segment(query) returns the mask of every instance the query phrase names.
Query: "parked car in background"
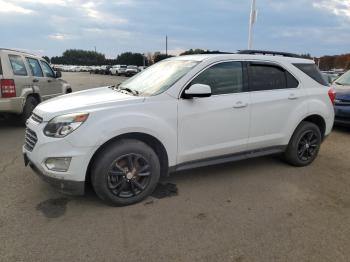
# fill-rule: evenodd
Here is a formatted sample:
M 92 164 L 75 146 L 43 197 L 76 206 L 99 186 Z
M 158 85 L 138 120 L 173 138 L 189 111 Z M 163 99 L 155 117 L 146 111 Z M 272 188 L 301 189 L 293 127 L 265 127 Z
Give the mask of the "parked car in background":
M 47 62 L 41 57 L 25 52 L 15 50 L 0 48 L 0 115 L 7 116 L 10 114 L 14 114 L 19 115 L 23 123 L 27 120 L 32 113 L 33 109 L 41 102 L 60 95 L 72 92 L 71 86 L 63 80 L 59 79 L 61 76 L 61 72 L 55 72 Z
M 135 66 L 129 65 L 131 66 L 127 66 L 127 68 L 125 72 L 125 75 L 130 77 L 131 76 L 136 75 L 139 71 L 138 67 L 136 66 Z
M 335 106 L 335 124 L 340 125 L 345 125 L 350 126 L 350 71 L 348 71 L 336 80 L 333 85 L 337 93 L 336 95 Z
M 146 66 L 140 66 L 138 67 L 139 71 L 140 72 L 146 69 L 148 67 Z
M 334 73 L 330 73 L 322 72 L 322 75 L 326 82 L 329 83 L 330 86 L 339 76 L 339 75 Z
M 96 73 L 104 75 L 107 74 L 107 70 L 109 75 L 109 66 L 105 65 L 101 65 L 103 66 L 100 66 L 98 72 Z
M 114 75 L 125 75 L 125 70 L 126 72 L 127 66 L 125 65 L 115 65 L 111 67 L 110 70 L 111 74 Z
M 152 193 L 161 177 L 173 171 L 181 170 L 271 154 L 282 154 L 288 163 L 298 167 L 309 165 L 316 159 L 322 142 L 331 132 L 334 119 L 334 90 L 328 86 L 314 62 L 292 54 L 261 51 L 242 51 L 238 54 L 195 55 L 175 57 L 159 62 L 119 85 L 92 89 L 57 98 L 39 105 L 27 125 L 26 135 L 35 138 L 26 142 L 23 148 L 25 163 L 43 178 L 61 191 L 82 195 L 86 182 L 90 180 L 97 195 L 106 202 L 115 205 L 128 205 L 142 200 Z

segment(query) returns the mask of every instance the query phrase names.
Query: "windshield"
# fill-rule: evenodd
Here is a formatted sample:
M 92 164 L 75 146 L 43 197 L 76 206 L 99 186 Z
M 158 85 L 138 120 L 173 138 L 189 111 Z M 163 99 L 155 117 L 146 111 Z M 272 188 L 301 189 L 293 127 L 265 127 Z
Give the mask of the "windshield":
M 165 91 L 169 88 L 174 84 L 194 67 L 199 63 L 197 61 L 177 60 L 166 60 L 159 62 L 138 74 L 132 78 L 126 81 L 120 85 L 120 88 L 127 88 L 131 90 L 137 91 L 141 95 L 150 96 L 159 94 Z
M 350 71 L 348 71 L 336 80 L 336 83 L 342 85 L 350 85 Z

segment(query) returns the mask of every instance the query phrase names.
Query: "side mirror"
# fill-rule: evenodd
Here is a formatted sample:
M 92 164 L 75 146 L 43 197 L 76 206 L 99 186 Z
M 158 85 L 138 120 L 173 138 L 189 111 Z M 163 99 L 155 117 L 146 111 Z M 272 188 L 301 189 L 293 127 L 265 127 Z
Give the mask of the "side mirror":
M 59 71 L 55 71 L 55 78 L 61 78 L 62 77 L 62 73 Z
M 211 95 L 211 88 L 209 85 L 199 84 L 193 84 L 186 90 L 185 90 L 184 94 L 185 94 L 184 98 L 205 97 L 210 97 Z

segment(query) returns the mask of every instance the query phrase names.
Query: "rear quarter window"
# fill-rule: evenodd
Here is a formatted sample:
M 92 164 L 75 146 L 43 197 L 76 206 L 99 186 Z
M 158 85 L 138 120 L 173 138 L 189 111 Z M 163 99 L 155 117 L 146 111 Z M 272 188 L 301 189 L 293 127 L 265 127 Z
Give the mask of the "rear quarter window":
M 293 65 L 310 77 L 317 82 L 322 85 L 328 86 L 326 85 L 328 85 L 317 66 L 314 64 L 295 63 Z
M 9 58 L 10 62 L 14 75 L 22 76 L 26 76 L 28 75 L 27 72 L 24 62 L 21 56 L 15 55 L 9 55 Z

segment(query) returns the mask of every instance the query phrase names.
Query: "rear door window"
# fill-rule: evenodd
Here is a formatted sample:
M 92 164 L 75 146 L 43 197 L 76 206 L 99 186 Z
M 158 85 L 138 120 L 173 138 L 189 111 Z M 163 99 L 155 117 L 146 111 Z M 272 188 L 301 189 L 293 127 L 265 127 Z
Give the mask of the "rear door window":
M 326 85 L 328 85 L 317 66 L 314 64 L 296 63 L 292 64 L 295 66 L 303 72 L 314 80 L 322 85 L 328 86 Z
M 287 87 L 287 83 L 285 75 L 285 70 L 279 67 L 273 65 L 267 64 L 261 64 L 251 63 L 249 67 L 249 73 L 250 91 L 259 91 L 268 90 L 283 89 Z
M 249 81 L 250 91 L 276 90 L 281 89 L 293 88 L 297 88 L 299 84 L 298 80 L 291 74 L 283 68 L 277 65 L 266 63 L 250 63 L 249 68 Z
M 26 58 L 29 65 L 31 69 L 33 76 L 39 77 L 43 77 L 43 73 L 38 60 L 33 58 Z
M 46 62 L 42 61 L 41 60 L 41 64 L 46 77 L 49 77 L 54 78 L 55 76 L 54 72 L 51 68 Z
M 287 71 L 286 71 L 287 87 L 288 88 L 297 88 L 299 86 L 299 82 L 292 74 Z
M 29 75 L 27 73 L 27 71 L 24 62 L 21 56 L 15 55 L 9 55 L 9 58 L 10 62 L 14 75 L 25 76 Z

